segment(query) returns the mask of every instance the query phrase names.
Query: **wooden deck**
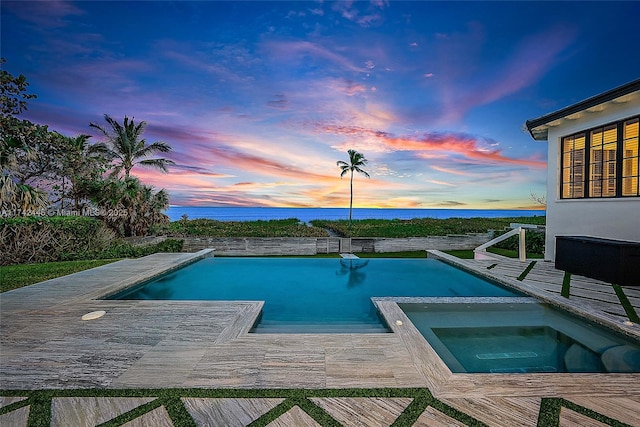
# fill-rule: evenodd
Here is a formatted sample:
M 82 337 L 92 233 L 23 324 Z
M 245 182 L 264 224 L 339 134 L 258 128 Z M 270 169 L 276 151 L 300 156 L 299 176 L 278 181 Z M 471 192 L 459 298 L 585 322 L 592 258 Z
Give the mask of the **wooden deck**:
M 283 412 L 272 425 L 319 425 L 311 416 L 320 411 L 343 425 L 389 425 L 395 420 L 410 419 L 406 407 L 421 408 L 414 425 L 465 425 L 451 417 L 457 414 L 493 426 L 537 426 L 544 408 L 555 404 L 558 423 L 550 425 L 606 425 L 607 420 L 640 427 L 640 374 L 452 374 L 394 301 L 381 299 L 377 304 L 395 333 L 381 334 L 248 334 L 263 304 L 258 301 L 117 301 L 96 299 L 208 255 L 204 252 L 195 254 L 157 254 L 137 260 L 127 260 L 0 294 L 0 425 L 27 425 L 29 408 L 47 398 L 52 410 L 52 425 L 76 425 L 79 418 L 86 425 L 96 425 L 143 406 L 138 424 L 171 425 L 172 415 L 159 403 L 154 405 L 154 391 L 139 391 L 140 398 L 118 397 L 117 390 L 176 388 L 184 390 L 181 403 L 197 424 L 246 425 L 273 411 Z M 560 296 L 563 274 L 539 260 L 523 281 L 517 279 L 528 264 L 509 260 L 493 262 L 457 260 L 435 251 L 429 254 L 496 280 L 565 309 L 611 325 L 629 336 L 640 337 L 638 324 L 625 324 L 627 317 L 610 285 L 574 276 L 569 299 Z M 283 392 L 268 399 L 242 395 L 226 399 L 189 395 L 190 389 L 231 390 L 275 389 Z M 639 312 L 640 291 L 625 286 L 624 293 Z M 82 315 L 95 310 L 106 310 L 106 315 L 97 320 L 81 321 Z M 73 389 L 94 389 L 95 397 L 74 397 Z M 353 398 L 348 389 L 371 389 L 369 397 Z M 290 397 L 287 389 L 307 389 L 308 398 Z M 45 388 L 58 390 L 43 397 L 37 393 Z M 336 394 L 327 394 L 326 390 L 343 390 Z M 388 387 L 396 392 L 379 392 Z

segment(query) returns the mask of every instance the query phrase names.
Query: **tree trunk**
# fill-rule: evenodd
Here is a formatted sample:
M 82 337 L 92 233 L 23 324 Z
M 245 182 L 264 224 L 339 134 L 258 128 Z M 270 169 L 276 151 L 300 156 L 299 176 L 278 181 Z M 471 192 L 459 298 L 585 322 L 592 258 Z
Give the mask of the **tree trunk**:
M 351 170 L 350 183 L 350 203 L 349 222 L 349 226 L 351 226 L 352 218 L 352 211 L 353 191 L 353 170 Z

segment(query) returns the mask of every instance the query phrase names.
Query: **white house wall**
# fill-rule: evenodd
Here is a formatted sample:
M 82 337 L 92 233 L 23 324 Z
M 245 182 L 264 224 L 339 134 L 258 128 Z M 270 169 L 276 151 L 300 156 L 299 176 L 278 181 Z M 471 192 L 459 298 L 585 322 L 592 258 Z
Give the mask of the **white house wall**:
M 600 112 L 582 112 L 581 117 L 574 120 L 564 120 L 561 125 L 549 128 L 548 135 L 548 154 L 546 247 L 545 260 L 555 260 L 555 237 L 559 235 L 584 235 L 640 242 L 640 198 L 588 199 L 561 199 L 559 183 L 560 177 L 560 142 L 562 137 L 585 130 L 640 114 L 640 100 L 636 96 L 633 101 L 619 104 L 610 103 Z

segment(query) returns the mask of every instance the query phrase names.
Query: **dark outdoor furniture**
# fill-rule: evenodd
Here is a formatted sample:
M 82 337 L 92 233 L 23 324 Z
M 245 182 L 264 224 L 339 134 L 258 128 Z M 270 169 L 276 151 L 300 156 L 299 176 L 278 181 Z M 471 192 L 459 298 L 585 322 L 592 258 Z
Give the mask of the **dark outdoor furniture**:
M 640 242 L 635 242 L 584 236 L 556 236 L 556 245 L 555 268 L 574 274 L 591 278 L 618 285 L 633 285 L 640 286 Z

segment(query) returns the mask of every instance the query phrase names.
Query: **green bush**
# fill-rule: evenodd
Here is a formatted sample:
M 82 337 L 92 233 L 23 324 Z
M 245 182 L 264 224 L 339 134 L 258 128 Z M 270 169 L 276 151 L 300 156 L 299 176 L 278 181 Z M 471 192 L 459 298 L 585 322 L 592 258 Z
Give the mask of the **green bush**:
M 419 218 L 408 220 L 395 219 L 391 220 L 378 219 L 360 220 L 354 220 L 350 225 L 348 220 L 331 221 L 327 220 L 314 220 L 310 222 L 316 227 L 331 229 L 336 233 L 344 237 L 379 237 L 400 238 L 413 237 L 444 236 L 450 234 L 485 233 L 489 230 L 503 230 L 511 223 L 525 223 L 539 225 L 544 225 L 546 217 L 542 216 L 534 217 L 479 218 L 449 218 L 445 219 L 425 218 Z
M 137 258 L 160 252 L 180 252 L 182 251 L 184 240 L 168 239 L 156 244 L 137 246 L 131 244 L 123 241 L 117 241 L 108 247 L 98 252 L 92 254 L 87 258 L 96 259 L 129 258 Z M 75 260 L 79 258 L 71 258 Z
M 105 227 L 101 221 L 91 217 L 32 217 L 0 218 L 0 265 L 53 261 L 62 259 L 71 253 L 79 255 L 99 251 L 109 246 L 114 238 L 114 234 Z
M 20 217 L 16 218 L 0 218 L 0 265 L 4 265 L 92 259 L 104 259 L 145 256 L 157 252 L 182 252 L 183 240 L 168 239 L 157 244 L 141 246 L 135 246 L 120 239 L 99 220 L 92 217 Z
M 321 228 L 313 227 L 309 227 L 295 218 L 280 220 L 234 221 L 220 221 L 208 219 L 196 219 L 192 220 L 184 219 L 172 222 L 156 229 L 157 233 L 175 237 L 194 236 L 221 237 L 328 237 L 327 231 Z
M 545 246 L 545 232 L 539 231 L 527 230 L 525 236 L 526 253 L 540 254 L 544 254 Z M 495 247 L 503 249 L 518 251 L 519 240 L 517 235 L 516 235 L 496 244 Z

